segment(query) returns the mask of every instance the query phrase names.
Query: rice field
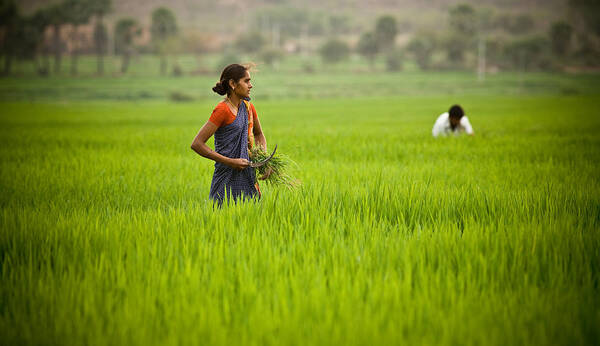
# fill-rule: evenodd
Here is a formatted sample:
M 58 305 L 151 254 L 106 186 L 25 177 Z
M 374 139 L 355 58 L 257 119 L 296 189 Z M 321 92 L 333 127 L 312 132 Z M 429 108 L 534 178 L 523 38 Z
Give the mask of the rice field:
M 345 98 L 255 98 L 255 104 L 269 144 L 299 163 L 292 172 L 303 184 L 294 191 L 262 184 L 263 198 L 259 203 L 242 203 L 215 210 L 207 199 L 213 165 L 190 150 L 189 144 L 218 101 L 218 97 L 180 104 L 157 99 L 128 102 L 98 99 L 3 101 L 0 106 L 0 344 L 10 345 L 480 345 L 595 345 L 600 341 L 600 125 L 598 89 L 571 95 L 545 91 L 517 94 L 497 92 L 456 95 L 416 90 L 409 94 Z M 476 133 L 474 137 L 431 138 L 431 128 L 437 116 L 457 101 L 463 105 Z

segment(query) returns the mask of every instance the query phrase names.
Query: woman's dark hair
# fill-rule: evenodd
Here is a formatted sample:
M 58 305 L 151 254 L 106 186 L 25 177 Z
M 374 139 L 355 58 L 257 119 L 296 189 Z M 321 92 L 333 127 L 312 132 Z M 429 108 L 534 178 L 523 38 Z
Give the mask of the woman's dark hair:
M 236 82 L 245 77 L 246 72 L 248 68 L 242 65 L 238 64 L 232 64 L 225 67 L 220 77 L 220 79 L 212 89 L 215 92 L 220 95 L 230 94 L 231 88 L 229 84 L 229 80 L 233 80 Z
M 463 117 L 464 113 L 463 109 L 458 105 L 453 105 L 449 110 L 449 117 L 457 119 L 459 119 Z

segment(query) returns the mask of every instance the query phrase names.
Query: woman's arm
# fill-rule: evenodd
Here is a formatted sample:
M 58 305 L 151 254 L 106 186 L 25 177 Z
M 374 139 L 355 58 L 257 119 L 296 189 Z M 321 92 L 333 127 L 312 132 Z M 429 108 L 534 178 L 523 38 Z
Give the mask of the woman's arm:
M 209 121 L 207 121 L 195 137 L 190 148 L 200 155 L 204 157 L 229 166 L 235 169 L 241 170 L 249 166 L 249 161 L 242 158 L 232 158 L 226 157 L 216 152 L 206 145 L 206 141 L 212 136 L 218 128 L 216 125 Z
M 256 118 L 254 123 L 253 132 L 255 140 L 255 143 L 265 151 L 267 150 L 267 142 L 262 130 L 259 119 L 257 118 Z
M 262 129 L 259 121 L 257 117 L 253 128 L 253 132 L 255 139 L 255 144 L 257 145 L 265 151 L 267 151 L 267 144 L 266 139 L 262 131 Z M 270 170 L 269 168 L 263 175 L 259 177 L 260 180 L 264 180 L 268 178 L 272 172 L 271 168 Z

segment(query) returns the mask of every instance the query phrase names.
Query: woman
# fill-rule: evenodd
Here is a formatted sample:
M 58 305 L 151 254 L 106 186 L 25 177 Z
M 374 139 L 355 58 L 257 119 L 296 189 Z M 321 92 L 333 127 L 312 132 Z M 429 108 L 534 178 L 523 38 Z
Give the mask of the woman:
M 200 155 L 215 161 L 215 170 L 213 175 L 209 197 L 221 206 L 225 198 L 234 200 L 260 197 L 260 192 L 255 181 L 255 170 L 249 167 L 249 158 L 248 151 L 256 144 L 264 150 L 268 149 L 266 139 L 262 131 L 254 106 L 248 102 L 252 86 L 249 71 L 249 67 L 238 64 L 233 64 L 226 67 L 222 72 L 219 82 L 211 89 L 220 95 L 226 95 L 225 99 L 216 106 L 209 119 L 203 126 L 194 139 L 191 148 Z M 214 134 L 215 138 L 215 147 L 214 151 L 206 145 L 207 140 Z M 267 174 L 259 179 L 267 179 Z

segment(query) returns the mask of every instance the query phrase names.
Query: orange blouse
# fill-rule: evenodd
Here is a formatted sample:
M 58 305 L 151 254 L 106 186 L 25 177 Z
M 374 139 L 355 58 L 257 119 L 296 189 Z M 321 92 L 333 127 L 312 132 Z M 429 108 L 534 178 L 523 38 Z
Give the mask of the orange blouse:
M 226 126 L 234 122 L 236 116 L 234 115 L 228 105 L 224 102 L 220 102 L 214 109 L 209 119 L 209 120 L 218 127 Z M 250 103 L 247 103 L 251 106 L 248 112 L 248 137 L 253 147 L 253 124 L 258 118 L 254 105 Z

